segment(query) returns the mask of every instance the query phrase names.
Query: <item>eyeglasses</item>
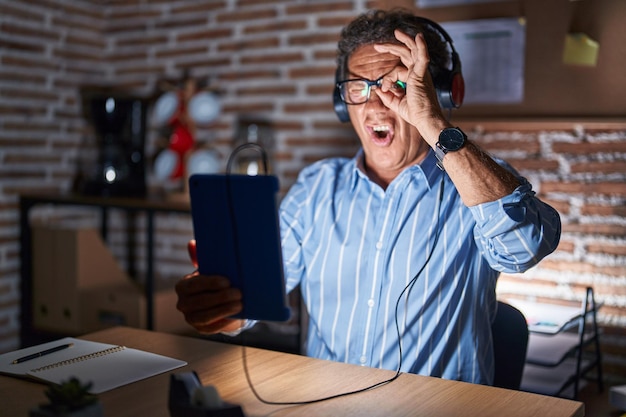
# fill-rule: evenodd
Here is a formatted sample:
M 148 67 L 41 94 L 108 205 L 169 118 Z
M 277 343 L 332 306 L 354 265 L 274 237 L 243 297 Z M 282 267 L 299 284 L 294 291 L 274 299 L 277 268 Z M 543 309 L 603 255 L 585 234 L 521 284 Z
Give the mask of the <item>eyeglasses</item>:
M 374 81 L 363 79 L 351 79 L 338 82 L 336 85 L 339 89 L 342 100 L 347 104 L 353 105 L 364 104 L 369 100 L 372 85 L 381 88 L 384 76 Z M 406 92 L 406 83 L 399 80 L 393 83 L 391 91 L 398 96 L 404 96 Z

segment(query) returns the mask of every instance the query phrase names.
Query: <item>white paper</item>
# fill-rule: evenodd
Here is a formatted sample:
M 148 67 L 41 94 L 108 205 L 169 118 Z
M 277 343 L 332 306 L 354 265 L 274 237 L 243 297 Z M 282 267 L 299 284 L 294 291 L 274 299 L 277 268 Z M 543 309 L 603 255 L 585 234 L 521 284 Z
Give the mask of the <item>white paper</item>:
M 493 19 L 447 22 L 441 24 L 453 40 L 454 46 L 460 57 L 465 85 L 465 97 L 464 104 L 510 104 L 523 102 L 524 95 L 525 19 L 517 18 L 500 18 Z
M 97 394 L 159 374 L 187 365 L 187 362 L 145 351 L 108 344 L 83 340 L 68 337 L 59 340 L 38 345 L 0 355 L 0 374 L 34 379 L 59 384 L 67 380 L 71 377 L 76 377 L 83 383 L 92 382 L 90 393 Z M 14 360 L 64 344 L 71 344 L 71 347 L 23 362 L 14 364 Z

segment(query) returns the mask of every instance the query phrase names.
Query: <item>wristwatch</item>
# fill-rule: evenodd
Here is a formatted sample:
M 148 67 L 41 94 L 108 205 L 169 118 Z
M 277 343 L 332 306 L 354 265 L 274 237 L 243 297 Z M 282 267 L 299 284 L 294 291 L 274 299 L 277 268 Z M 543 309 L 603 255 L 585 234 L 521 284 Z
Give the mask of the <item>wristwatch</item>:
M 439 168 L 443 170 L 443 159 L 447 153 L 457 151 L 463 147 L 467 139 L 467 137 L 465 133 L 457 127 L 445 128 L 440 132 L 438 141 L 434 149 L 435 155 L 438 160 L 437 164 Z

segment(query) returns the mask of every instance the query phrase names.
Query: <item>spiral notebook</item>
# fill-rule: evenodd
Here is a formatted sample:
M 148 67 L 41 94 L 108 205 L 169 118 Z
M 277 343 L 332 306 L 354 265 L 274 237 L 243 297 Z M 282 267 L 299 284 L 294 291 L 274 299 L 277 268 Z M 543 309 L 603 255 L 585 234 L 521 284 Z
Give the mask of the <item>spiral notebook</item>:
M 127 347 L 89 341 L 67 337 L 62 339 L 15 351 L 0 355 L 0 374 L 59 384 L 74 376 L 84 383 L 92 382 L 91 393 L 97 394 L 181 367 L 188 363 L 177 359 Z M 54 351 L 37 357 L 28 358 L 50 350 Z

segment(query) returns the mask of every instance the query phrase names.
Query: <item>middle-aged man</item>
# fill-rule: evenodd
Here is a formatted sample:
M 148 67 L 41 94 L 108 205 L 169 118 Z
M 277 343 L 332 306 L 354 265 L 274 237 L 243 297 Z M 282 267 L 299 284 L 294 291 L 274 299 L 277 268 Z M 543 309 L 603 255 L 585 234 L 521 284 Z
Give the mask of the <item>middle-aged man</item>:
M 288 291 L 299 285 L 309 316 L 307 354 L 313 357 L 434 376 L 491 385 L 494 371 L 491 324 L 497 309 L 495 289 L 499 272 L 524 272 L 554 250 L 560 239 L 559 213 L 537 198 L 526 180 L 495 161 L 446 119 L 434 84 L 451 59 L 438 26 L 403 10 L 371 11 L 355 19 L 342 32 L 338 50 L 337 94 L 362 145 L 354 158 L 329 158 L 306 167 L 281 203 L 280 218 L 285 277 Z M 178 307 L 192 326 L 202 333 L 234 332 L 251 325 L 228 317 L 241 310 L 241 293 L 230 286 L 227 277 L 203 276 L 193 272 L 177 282 Z

